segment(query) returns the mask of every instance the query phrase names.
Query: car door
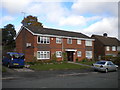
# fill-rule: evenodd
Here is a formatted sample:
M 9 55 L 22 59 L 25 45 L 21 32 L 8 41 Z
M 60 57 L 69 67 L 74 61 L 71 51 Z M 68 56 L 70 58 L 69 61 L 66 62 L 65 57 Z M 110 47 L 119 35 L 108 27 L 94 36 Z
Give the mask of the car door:
M 113 70 L 112 65 L 110 62 L 107 62 L 107 67 L 109 71 Z
M 111 61 L 110 63 L 111 67 L 111 70 L 116 70 L 116 68 L 115 63 L 114 65 Z

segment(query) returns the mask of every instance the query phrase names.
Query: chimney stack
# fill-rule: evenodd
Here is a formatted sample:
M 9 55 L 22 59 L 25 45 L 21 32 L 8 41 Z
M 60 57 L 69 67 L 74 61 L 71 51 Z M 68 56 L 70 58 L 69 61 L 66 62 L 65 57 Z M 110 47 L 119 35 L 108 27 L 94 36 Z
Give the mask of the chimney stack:
M 107 37 L 107 33 L 104 33 L 103 36 L 106 37 Z

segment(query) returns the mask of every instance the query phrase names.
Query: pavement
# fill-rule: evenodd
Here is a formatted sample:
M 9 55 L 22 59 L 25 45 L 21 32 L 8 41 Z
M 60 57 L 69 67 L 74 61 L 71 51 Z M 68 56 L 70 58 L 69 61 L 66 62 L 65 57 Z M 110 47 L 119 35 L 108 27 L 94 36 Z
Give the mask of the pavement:
M 67 62 L 70 63 L 79 65 L 91 67 L 92 68 L 94 66 L 84 64 L 73 62 Z

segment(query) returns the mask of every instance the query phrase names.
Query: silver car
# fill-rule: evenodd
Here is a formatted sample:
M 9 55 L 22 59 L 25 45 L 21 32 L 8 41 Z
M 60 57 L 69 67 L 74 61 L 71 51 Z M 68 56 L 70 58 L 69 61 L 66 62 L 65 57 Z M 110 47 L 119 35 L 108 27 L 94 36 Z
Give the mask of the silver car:
M 94 66 L 93 67 L 95 71 L 103 71 L 107 73 L 109 71 L 117 71 L 118 69 L 118 65 L 113 64 L 113 62 L 111 61 L 98 61 L 92 65 Z

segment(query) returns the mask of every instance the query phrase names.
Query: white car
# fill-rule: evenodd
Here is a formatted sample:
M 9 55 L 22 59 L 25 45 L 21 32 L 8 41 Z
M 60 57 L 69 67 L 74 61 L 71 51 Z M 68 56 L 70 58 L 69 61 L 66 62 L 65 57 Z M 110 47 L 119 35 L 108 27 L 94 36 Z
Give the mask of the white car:
M 118 65 L 116 65 L 111 61 L 97 61 L 97 62 L 93 64 L 93 67 L 95 71 L 103 71 L 107 73 L 109 71 L 117 71 L 118 69 Z

